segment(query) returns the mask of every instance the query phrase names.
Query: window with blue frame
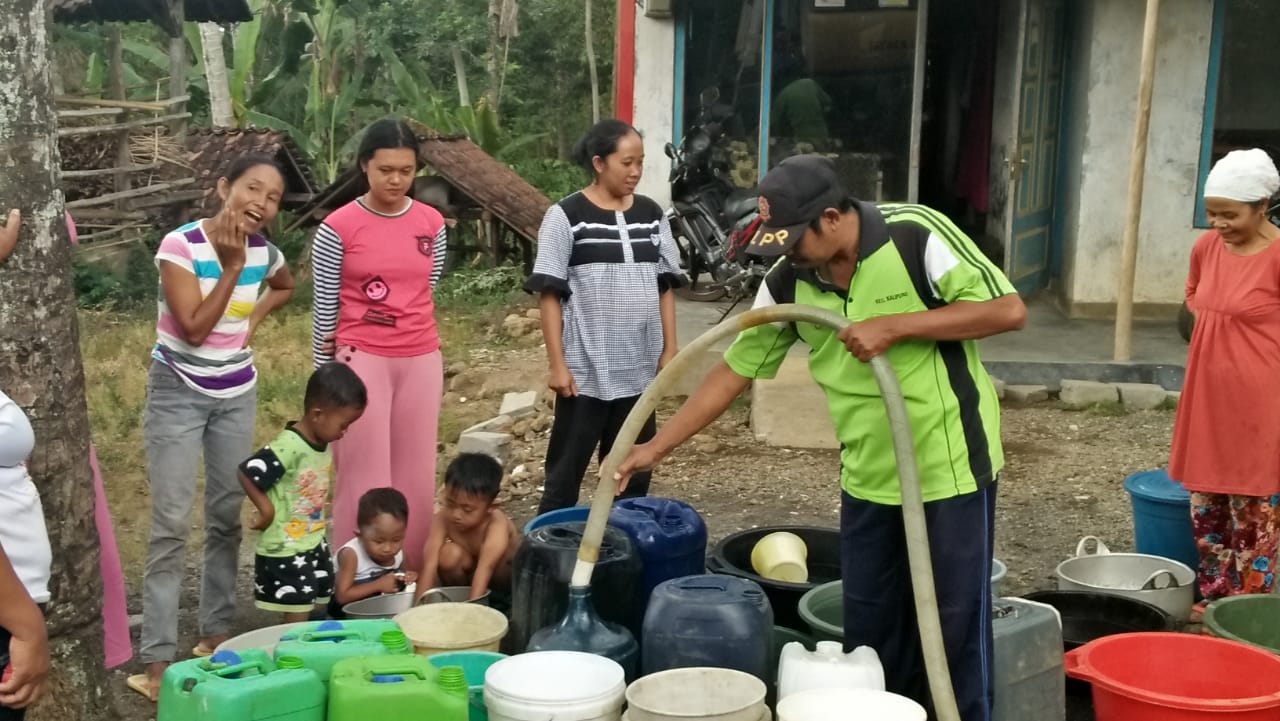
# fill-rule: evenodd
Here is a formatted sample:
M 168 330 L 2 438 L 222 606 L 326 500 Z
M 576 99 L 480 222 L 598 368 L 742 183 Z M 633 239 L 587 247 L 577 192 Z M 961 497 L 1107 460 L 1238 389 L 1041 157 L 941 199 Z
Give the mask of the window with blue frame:
M 1199 179 L 1195 220 L 1197 227 L 1207 227 L 1202 198 L 1204 180 L 1213 163 L 1232 150 L 1247 148 L 1263 148 L 1280 166 L 1280 49 L 1277 39 L 1280 28 L 1280 3 L 1276 0 L 1215 0 Z

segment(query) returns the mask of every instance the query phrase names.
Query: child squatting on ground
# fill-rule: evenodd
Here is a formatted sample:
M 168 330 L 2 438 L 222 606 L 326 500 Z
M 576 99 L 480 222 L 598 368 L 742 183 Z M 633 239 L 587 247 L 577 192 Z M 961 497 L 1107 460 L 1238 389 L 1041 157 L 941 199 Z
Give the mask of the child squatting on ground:
M 260 609 L 284 612 L 284 622 L 305 622 L 317 604 L 327 604 L 334 590 L 333 562 L 325 539 L 326 529 L 325 509 L 329 498 L 332 463 L 329 445 L 342 437 L 349 425 L 359 418 L 368 402 L 365 386 L 350 367 L 333 362 L 324 364 L 313 373 L 306 386 L 303 418 L 289 424 L 274 440 L 239 466 L 241 484 L 258 513 L 250 528 L 260 530 L 255 557 L 255 603 Z
M 358 501 L 356 535 L 339 548 L 334 560 L 337 573 L 335 595 L 329 606 L 329 617 L 341 619 L 345 617 L 341 607 L 359 600 L 379 595 L 402 592 L 417 579 L 417 572 L 404 572 L 402 568 L 404 560 L 403 547 L 407 529 L 409 508 L 406 497 L 399 491 L 389 486 L 367 490 Z
M 446 470 L 442 500 L 425 545 L 419 597 L 435 586 L 470 586 L 470 599 L 481 598 L 487 591 L 506 592 L 510 590 L 512 561 L 518 542 L 516 527 L 495 502 L 503 476 L 503 469 L 496 459 L 484 454 L 464 453 L 455 457 Z

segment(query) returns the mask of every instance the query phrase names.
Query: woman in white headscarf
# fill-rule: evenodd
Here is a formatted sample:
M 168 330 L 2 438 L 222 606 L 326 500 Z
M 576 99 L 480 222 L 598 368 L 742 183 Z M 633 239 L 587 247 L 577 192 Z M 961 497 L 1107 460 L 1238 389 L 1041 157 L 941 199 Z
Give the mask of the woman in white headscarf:
M 1267 217 L 1268 203 L 1280 188 L 1280 174 L 1264 150 L 1232 151 L 1212 168 L 1205 185 L 1205 209 L 1211 227 L 1193 246 L 1185 300 L 1196 318 L 1174 430 L 1169 473 L 1190 491 L 1193 531 L 1200 555 L 1198 582 L 1204 600 L 1192 613 L 1195 622 L 1207 603 L 1231 595 L 1269 592 L 1274 582 L 1280 542 L 1280 242 L 1280 230 Z

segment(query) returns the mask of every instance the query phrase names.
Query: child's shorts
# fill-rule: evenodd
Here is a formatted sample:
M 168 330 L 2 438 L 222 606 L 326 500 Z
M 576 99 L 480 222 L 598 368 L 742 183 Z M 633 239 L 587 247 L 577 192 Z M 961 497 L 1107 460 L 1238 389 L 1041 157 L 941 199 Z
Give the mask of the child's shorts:
M 290 557 L 271 557 L 255 555 L 255 605 L 264 610 L 291 613 L 311 611 L 315 605 L 327 603 L 333 593 L 335 580 L 332 561 L 327 542 L 322 542 L 315 549 Z

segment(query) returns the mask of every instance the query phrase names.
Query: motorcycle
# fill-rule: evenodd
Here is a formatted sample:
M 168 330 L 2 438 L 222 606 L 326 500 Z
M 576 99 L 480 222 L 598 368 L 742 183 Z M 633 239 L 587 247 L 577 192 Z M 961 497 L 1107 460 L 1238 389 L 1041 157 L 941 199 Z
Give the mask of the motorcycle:
M 690 284 L 676 292 L 683 298 L 698 301 L 717 301 L 729 296 L 734 302 L 721 317 L 726 317 L 742 299 L 753 297 L 767 269 L 764 263 L 741 252 L 758 225 L 757 194 L 753 191 L 736 188 L 729 180 L 730 168 L 725 154 L 719 146 L 732 111 L 715 103 L 719 100 L 718 90 L 712 88 L 702 92 L 699 116 L 677 147 L 667 143 L 665 153 L 674 162 L 669 179 L 673 204 L 667 214 Z

